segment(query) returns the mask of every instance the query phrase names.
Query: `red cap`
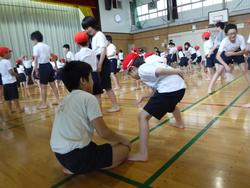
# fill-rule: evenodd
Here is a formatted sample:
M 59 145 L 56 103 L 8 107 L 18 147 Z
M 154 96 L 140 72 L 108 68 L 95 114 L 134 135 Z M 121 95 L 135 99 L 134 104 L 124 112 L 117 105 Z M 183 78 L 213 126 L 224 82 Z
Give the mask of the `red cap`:
M 12 52 L 12 50 L 6 47 L 1 46 L 0 49 L 0 56 L 2 57 L 11 52 Z
M 138 48 L 134 47 L 130 50 L 137 52 L 138 50 Z
M 179 51 L 183 49 L 184 48 L 180 45 L 178 46 L 177 47 L 178 52 Z
M 16 62 L 16 64 L 21 64 L 22 62 L 22 60 L 21 59 L 17 59 Z
M 210 38 L 211 34 L 210 32 L 204 32 L 202 35 L 202 37 L 203 39 L 208 38 Z
M 145 59 L 150 56 L 154 54 L 154 52 L 152 51 L 148 51 L 144 56 Z
M 197 50 L 200 49 L 200 46 L 196 45 L 194 48 Z
M 132 64 L 134 61 L 139 55 L 134 53 L 130 53 L 126 56 L 125 57 L 122 65 L 122 69 L 125 70 L 129 69 L 128 68 L 132 66 Z
M 53 61 L 57 61 L 58 60 L 58 56 L 54 54 L 51 54 L 51 60 Z
M 87 33 L 82 31 L 81 32 L 77 32 L 74 37 L 74 42 L 78 44 L 80 43 L 84 43 L 88 41 L 89 37 Z

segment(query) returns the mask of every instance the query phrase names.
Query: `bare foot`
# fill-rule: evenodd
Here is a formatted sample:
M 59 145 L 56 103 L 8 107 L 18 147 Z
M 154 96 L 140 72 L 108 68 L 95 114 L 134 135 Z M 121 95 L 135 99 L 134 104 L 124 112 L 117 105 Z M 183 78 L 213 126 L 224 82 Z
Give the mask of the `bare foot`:
M 186 128 L 185 127 L 182 123 L 173 123 L 172 125 L 177 128 L 182 129 Z
M 245 108 L 250 108 L 250 103 L 243 105 L 241 106 Z
M 139 153 L 135 153 L 137 154 L 133 154 L 129 155 L 128 160 L 133 161 L 139 161 L 144 162 L 148 161 L 148 155 L 147 154 Z
M 121 88 L 119 87 L 115 87 L 114 90 L 119 90 Z
M 63 168 L 63 173 L 67 174 L 68 175 L 73 175 L 74 173 L 69 170 L 65 168 Z
M 39 105 L 41 106 L 37 107 L 37 109 L 42 110 L 43 109 L 47 109 L 49 107 L 46 105 Z
M 210 89 L 208 89 L 208 93 L 209 95 L 213 94 L 213 91 Z

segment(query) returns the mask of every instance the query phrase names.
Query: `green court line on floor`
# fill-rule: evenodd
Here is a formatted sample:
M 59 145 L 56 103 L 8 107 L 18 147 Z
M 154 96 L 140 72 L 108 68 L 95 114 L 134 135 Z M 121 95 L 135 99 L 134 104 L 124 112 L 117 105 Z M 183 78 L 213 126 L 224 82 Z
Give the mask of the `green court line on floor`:
M 243 76 L 240 76 L 238 77 L 230 82 L 229 82 L 223 86 L 218 89 L 210 95 L 207 95 L 205 96 L 181 110 L 181 112 L 184 112 L 201 102 L 206 99 L 210 96 L 212 96 L 218 92 L 219 91 L 223 89 L 234 82 L 240 79 Z M 136 182 L 136 181 L 122 176 L 117 174 L 110 171 L 107 171 L 106 175 L 108 175 L 114 178 L 120 178 L 118 179 L 122 181 L 124 180 L 123 178 L 127 179 L 126 180 L 126 183 L 131 182 Z M 160 127 L 171 120 L 174 117 L 169 117 L 160 123 L 150 129 L 150 133 L 151 132 L 156 129 Z M 74 177 L 70 178 L 67 177 L 60 182 L 54 185 L 60 184 L 59 185 L 58 187 L 68 181 Z M 129 141 L 132 143 L 133 143 L 138 140 L 139 140 L 139 136 L 137 136 L 131 140 Z M 142 183 L 138 182 L 137 181 L 138 185 Z M 135 184 L 130 184 L 133 185 L 135 186 Z M 71 176 L 73 176 L 72 174 Z M 61 183 L 62 182 L 64 183 Z
M 162 174 L 180 157 L 199 139 L 206 131 L 210 128 L 226 113 L 240 98 L 244 93 L 246 93 L 250 86 L 249 86 L 243 90 L 230 104 L 226 107 L 213 119 L 199 132 L 185 145 L 173 156 L 160 168 L 151 176 L 145 181 L 143 186 L 141 187 L 147 187 L 149 186 Z

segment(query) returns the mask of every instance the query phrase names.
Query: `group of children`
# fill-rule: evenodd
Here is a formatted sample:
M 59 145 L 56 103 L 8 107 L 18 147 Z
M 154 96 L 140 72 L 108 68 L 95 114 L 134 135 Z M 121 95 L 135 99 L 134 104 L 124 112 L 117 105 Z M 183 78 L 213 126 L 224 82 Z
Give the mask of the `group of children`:
M 178 128 L 185 128 L 180 111 L 177 105 L 185 95 L 186 85 L 182 75 L 182 70 L 174 68 L 173 63 L 179 61 L 180 66 L 190 66 L 194 61 L 200 63 L 202 59 L 199 50 L 199 46 L 192 47 L 189 42 L 184 44 L 184 50 L 179 45 L 176 49 L 174 42 L 170 41 L 167 53 L 164 54 L 165 60 L 161 56 L 159 49 L 140 54 L 136 48 L 133 48 L 131 53 L 124 58 L 122 54 L 118 55 L 119 59 L 123 61 L 122 67 L 134 80 L 140 80 L 152 89 L 152 93 L 141 97 L 138 101 L 138 104 L 145 99 L 149 98 L 148 102 L 141 111 L 138 116 L 140 136 L 140 148 L 138 153 L 130 155 L 131 145 L 128 139 L 110 130 L 104 122 L 101 107 L 101 96 L 104 90 L 105 90 L 113 106 L 107 112 L 116 112 L 120 110 L 115 94 L 112 88 L 111 79 L 113 80 L 116 88 L 119 88 L 119 82 L 115 75 L 117 71 L 117 65 L 116 48 L 112 43 L 112 37 L 104 35 L 100 30 L 96 20 L 93 17 L 87 16 L 82 20 L 82 27 L 85 31 L 77 32 L 74 37 L 74 41 L 80 50 L 74 56 L 70 51 L 69 45 L 64 45 L 65 59 L 65 63 L 56 68 L 62 81 L 69 92 L 69 94 L 60 102 L 57 88 L 55 82 L 55 72 L 50 61 L 57 62 L 57 58 L 52 56 L 50 47 L 43 42 L 43 35 L 38 31 L 31 33 L 31 39 L 34 44 L 33 50 L 34 66 L 31 74 L 39 79 L 40 85 L 41 103 L 38 109 L 43 109 L 47 108 L 47 85 L 50 85 L 55 96 L 56 100 L 55 104 L 59 104 L 54 120 L 50 143 L 52 150 L 60 163 L 63 167 L 63 171 L 67 174 L 78 174 L 100 169 L 108 169 L 117 166 L 127 159 L 135 161 L 148 161 L 148 152 L 149 120 L 154 117 L 160 120 L 166 113 L 172 113 L 176 121 L 174 126 Z M 225 29 L 226 36 L 223 40 L 223 33 L 218 34 L 215 42 L 211 42 L 210 33 L 204 33 L 204 48 L 206 60 L 206 67 L 211 68 L 210 73 L 211 82 L 209 88 L 211 94 L 213 85 L 224 70 L 230 71 L 228 64 L 233 62 L 237 62 L 250 85 L 249 73 L 248 75 L 245 62 L 243 55 L 246 49 L 243 36 L 237 34 L 237 27 L 233 24 L 228 24 Z M 11 56 L 11 50 L 4 47 L 0 47 L 0 73 L 2 77 L 0 85 L 0 92 L 2 92 L 1 84 L 4 88 L 4 97 L 8 102 L 9 107 L 12 111 L 11 101 L 14 101 L 19 111 L 22 111 L 18 99 L 18 95 L 16 74 L 9 60 Z M 95 129 L 99 136 L 110 142 L 109 144 L 98 145 L 93 142 L 93 135 Z M 216 64 L 216 72 L 213 76 L 212 69 Z M 218 27 L 223 31 L 222 25 Z

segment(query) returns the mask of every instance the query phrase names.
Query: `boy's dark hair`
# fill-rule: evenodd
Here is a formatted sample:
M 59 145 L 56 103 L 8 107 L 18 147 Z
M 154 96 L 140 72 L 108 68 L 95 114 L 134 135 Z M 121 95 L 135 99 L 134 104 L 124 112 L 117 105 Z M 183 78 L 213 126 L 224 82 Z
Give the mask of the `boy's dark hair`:
M 220 29 L 224 30 L 225 26 L 225 23 L 223 22 L 218 22 L 214 25 L 217 27 L 220 27 Z
M 142 57 L 138 56 L 134 61 L 132 64 L 132 66 L 138 68 L 143 64 L 145 63 Z M 130 72 L 130 69 L 129 70 Z
M 89 46 L 88 43 L 89 45 L 88 41 L 86 42 L 79 43 L 77 44 L 83 47 L 88 47 Z
M 205 38 L 203 39 L 208 40 L 210 39 L 205 37 Z
M 79 89 L 80 83 L 80 79 L 82 78 L 88 81 L 89 81 L 89 75 L 91 74 L 92 70 L 91 66 L 88 64 L 84 62 L 78 61 L 71 61 L 71 62 L 66 64 L 62 71 L 62 81 L 70 93 L 72 90 Z
M 86 16 L 82 21 L 82 28 L 86 30 L 88 27 L 91 27 L 96 30 L 99 30 L 99 26 L 95 18 L 91 16 Z
M 120 48 L 119 52 L 123 52 L 122 48 L 121 50 Z
M 64 43 L 63 48 L 69 49 L 70 51 L 70 45 L 69 44 L 65 44 Z
M 106 39 L 111 43 L 112 43 L 112 36 L 108 35 L 106 35 Z
M 170 43 L 169 41 L 169 45 L 171 45 L 175 46 L 175 44 L 172 40 Z
M 40 31 L 36 31 L 32 33 L 31 34 L 31 40 L 34 41 L 32 40 L 37 40 L 38 42 L 42 42 L 43 40 L 43 36 L 41 32 Z
M 237 26 L 234 24 L 228 24 L 227 26 L 226 24 L 225 31 L 226 35 L 230 29 L 235 29 L 237 32 Z

